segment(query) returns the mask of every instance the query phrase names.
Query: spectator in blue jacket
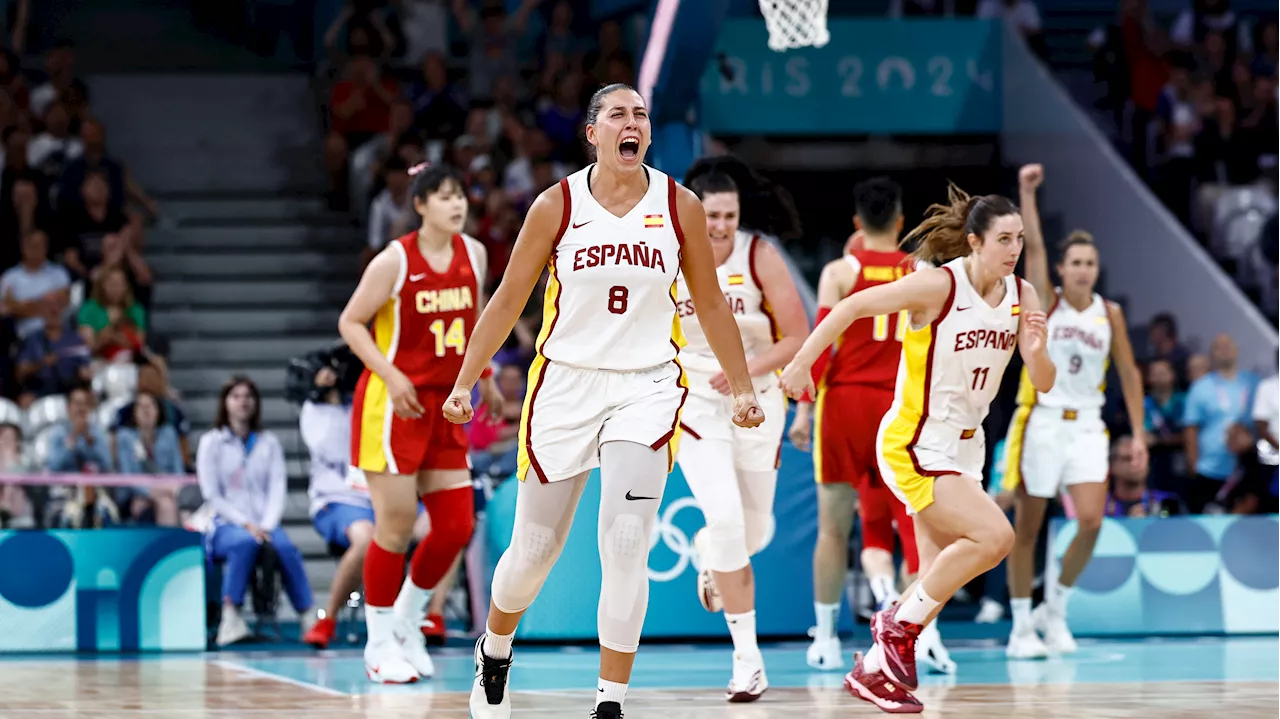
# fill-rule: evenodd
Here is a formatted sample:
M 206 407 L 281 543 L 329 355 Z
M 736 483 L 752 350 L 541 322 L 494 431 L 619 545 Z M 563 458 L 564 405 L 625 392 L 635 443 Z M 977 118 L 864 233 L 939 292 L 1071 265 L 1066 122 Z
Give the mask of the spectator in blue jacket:
M 122 474 L 162 475 L 182 475 L 184 469 L 178 434 L 172 426 L 160 423 L 161 418 L 160 401 L 155 395 L 141 390 L 135 397 L 133 404 L 133 423 L 118 430 L 116 436 L 116 454 L 118 471 Z M 173 487 L 127 488 L 117 494 L 117 502 L 126 516 L 141 523 L 153 523 L 165 526 L 176 526 L 178 522 L 176 495 Z
M 1214 503 L 1225 484 L 1237 470 L 1238 440 L 1234 442 L 1232 428 L 1238 425 L 1248 426 L 1253 394 L 1257 381 L 1250 373 L 1240 371 L 1238 367 L 1238 348 L 1230 336 L 1223 334 L 1214 339 L 1210 354 L 1211 371 L 1194 382 L 1187 394 L 1183 418 L 1187 461 L 1193 476 L 1183 497 L 1191 513 L 1202 513 L 1207 506 Z
M 224 562 L 222 619 L 217 637 L 218 646 L 230 645 L 249 636 L 249 628 L 239 612 L 262 545 L 270 543 L 279 557 L 284 587 L 306 631 L 310 629 L 312 597 L 301 554 L 281 527 L 287 489 L 286 465 L 281 444 L 274 434 L 261 428 L 260 395 L 254 383 L 246 377 L 232 377 L 221 390 L 214 428 L 202 435 L 197 452 L 197 473 L 203 497 L 215 514 L 209 541 L 211 559 Z

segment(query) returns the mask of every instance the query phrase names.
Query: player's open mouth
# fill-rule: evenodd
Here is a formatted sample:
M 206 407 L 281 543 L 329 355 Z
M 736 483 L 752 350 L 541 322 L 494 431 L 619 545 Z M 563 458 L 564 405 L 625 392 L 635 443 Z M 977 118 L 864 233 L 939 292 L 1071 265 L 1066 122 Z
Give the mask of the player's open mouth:
M 619 151 L 620 155 L 624 160 L 631 161 L 635 160 L 639 156 L 640 148 L 640 142 L 638 138 L 634 137 L 627 137 L 622 139 L 619 145 Z

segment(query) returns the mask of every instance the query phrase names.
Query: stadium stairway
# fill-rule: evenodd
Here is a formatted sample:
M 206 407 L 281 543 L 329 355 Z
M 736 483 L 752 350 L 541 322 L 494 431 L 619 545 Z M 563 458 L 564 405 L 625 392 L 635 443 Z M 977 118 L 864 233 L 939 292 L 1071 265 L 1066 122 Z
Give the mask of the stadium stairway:
M 302 75 L 104 75 L 90 78 L 96 109 L 108 126 L 110 150 L 126 161 L 137 181 L 158 199 L 162 218 L 147 230 L 145 254 L 156 278 L 150 328 L 170 344 L 171 378 L 193 427 L 192 448 L 212 424 L 222 384 L 235 373 L 250 376 L 261 390 L 263 425 L 278 435 L 285 450 L 289 479 L 285 529 L 307 558 L 307 570 L 319 607 L 326 603 L 335 563 L 308 520 L 307 453 L 297 429 L 298 409 L 284 400 L 286 371 L 290 358 L 327 345 L 337 338 L 337 316 L 358 279 L 361 232 L 345 217 L 327 212 L 322 199 L 321 134 L 309 78 Z M 279 618 L 292 617 L 283 600 Z

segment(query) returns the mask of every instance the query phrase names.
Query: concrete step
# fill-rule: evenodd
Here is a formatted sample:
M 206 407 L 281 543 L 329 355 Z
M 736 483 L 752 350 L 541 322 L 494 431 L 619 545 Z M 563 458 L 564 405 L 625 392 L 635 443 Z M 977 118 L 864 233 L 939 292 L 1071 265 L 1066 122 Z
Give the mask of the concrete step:
M 251 281 L 222 280 L 179 282 L 167 282 L 163 277 L 153 291 L 152 304 L 157 310 L 178 307 L 209 307 L 228 308 L 244 306 L 264 307 L 343 307 L 357 285 L 353 275 L 352 281 L 332 280 L 298 279 Z
M 234 375 L 246 375 L 253 380 L 262 392 L 278 395 L 284 391 L 286 376 L 286 364 L 267 364 L 253 366 L 235 365 L 212 365 L 175 369 L 170 373 L 170 382 L 187 396 L 219 391 L 223 383 Z
M 154 273 L 168 281 L 184 281 L 190 279 L 239 279 L 249 277 L 261 280 L 295 280 L 301 277 L 316 279 L 349 279 L 357 277 L 359 268 L 354 257 L 349 255 L 308 251 L 286 252 L 273 250 L 266 252 L 245 252 L 238 248 L 234 251 L 220 252 L 189 252 L 148 255 L 148 261 Z
M 175 369 L 181 367 L 197 367 L 221 363 L 261 365 L 276 363 L 283 369 L 291 358 L 330 345 L 338 339 L 336 322 L 331 332 L 324 333 L 291 335 L 272 338 L 227 339 L 200 339 L 194 338 L 176 339 L 171 342 L 170 366 Z
M 256 252 L 275 250 L 326 250 L 351 253 L 353 258 L 363 245 L 364 233 L 356 228 L 334 224 L 330 226 L 297 224 L 269 225 L 247 223 L 239 226 L 206 226 L 169 229 L 163 228 L 150 230 L 146 237 L 148 258 L 176 252 L 246 250 Z
M 280 397 L 265 396 L 262 400 L 262 419 L 264 424 L 275 425 L 296 424 L 298 409 Z M 183 404 L 184 410 L 194 426 L 207 427 L 211 426 L 214 420 L 219 397 L 215 393 L 213 396 L 193 397 L 185 399 Z
M 290 332 L 318 334 L 330 330 L 336 334 L 339 310 L 334 308 L 310 309 L 280 309 L 265 307 L 255 310 L 248 309 L 228 310 L 202 309 L 160 310 L 153 313 L 150 322 L 153 330 L 170 338 L 193 335 L 206 336 L 277 336 Z
M 238 197 L 184 197 L 162 198 L 158 201 L 164 218 L 182 222 L 216 221 L 227 219 L 279 221 L 310 218 L 327 213 L 327 208 L 322 197 L 310 195 L 292 195 L 276 196 L 265 195 Z

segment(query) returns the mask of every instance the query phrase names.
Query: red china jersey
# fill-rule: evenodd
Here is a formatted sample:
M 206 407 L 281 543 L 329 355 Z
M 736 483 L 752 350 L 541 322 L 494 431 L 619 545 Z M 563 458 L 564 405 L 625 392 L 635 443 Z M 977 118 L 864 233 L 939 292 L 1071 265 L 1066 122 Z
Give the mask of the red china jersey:
M 476 322 L 479 295 L 478 264 L 470 243 L 461 233 L 453 236 L 453 260 L 444 272 L 436 272 L 418 250 L 416 231 L 396 240 L 389 245 L 401 255 L 400 271 L 391 297 L 376 313 L 372 323 L 372 335 L 379 350 L 419 388 L 452 388 L 461 368 L 467 344 Z
M 895 314 L 858 319 L 846 329 L 837 342 L 823 381 L 824 386 L 841 385 L 859 385 L 879 387 L 890 392 L 894 391 L 900 359 L 903 334 L 909 320 L 909 312 L 903 311 Z M 858 248 L 843 257 L 853 268 L 857 277 L 850 293 L 894 281 L 917 268 L 915 263 L 903 250 L 879 251 Z

